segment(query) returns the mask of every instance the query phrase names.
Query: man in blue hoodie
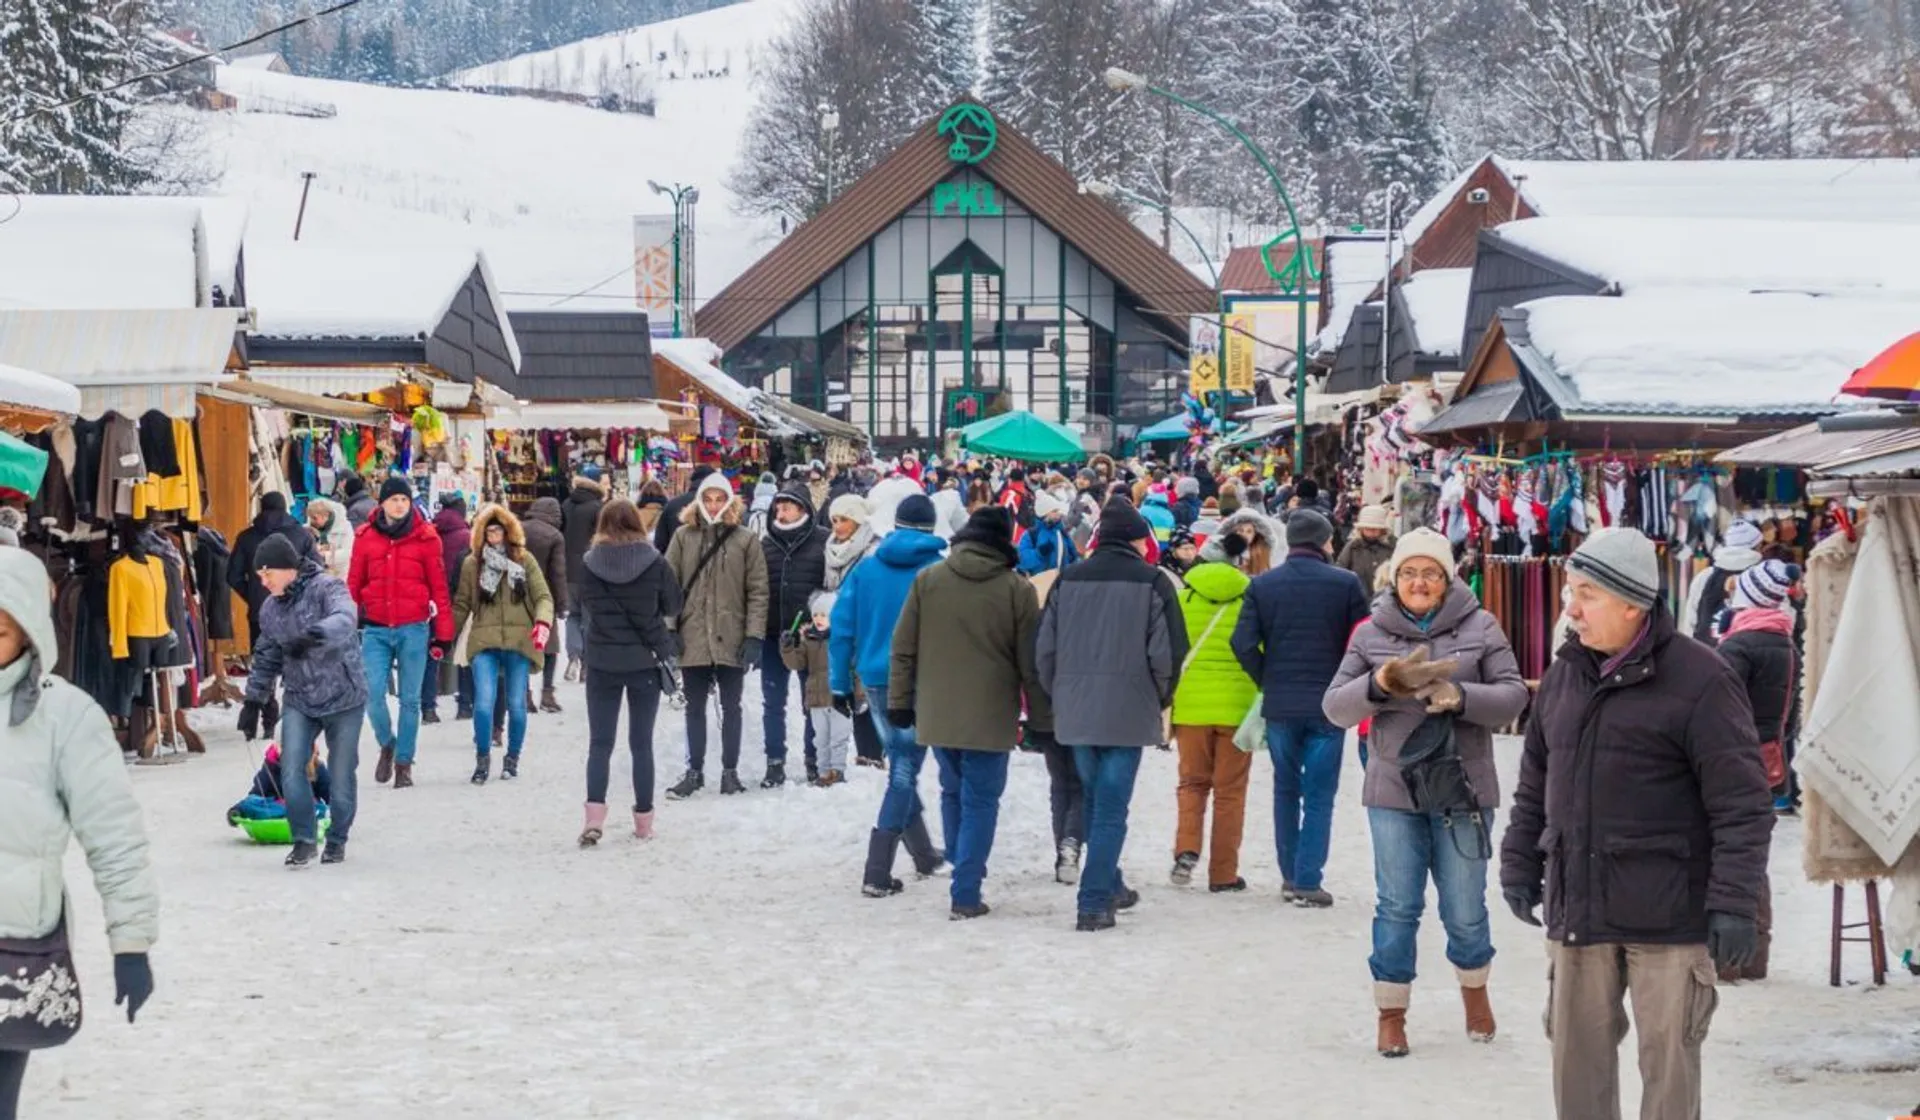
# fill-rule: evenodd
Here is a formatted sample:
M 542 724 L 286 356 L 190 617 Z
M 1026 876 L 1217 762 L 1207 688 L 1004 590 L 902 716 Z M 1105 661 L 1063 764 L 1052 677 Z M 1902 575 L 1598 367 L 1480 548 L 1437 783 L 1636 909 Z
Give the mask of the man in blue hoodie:
M 917 743 L 911 727 L 895 728 L 887 720 L 887 691 L 895 627 L 917 574 L 943 557 L 946 545 L 934 532 L 936 513 L 931 499 L 914 493 L 901 501 L 894 514 L 895 530 L 884 538 L 869 559 L 854 566 L 841 586 L 830 620 L 829 675 L 834 705 L 845 714 L 852 715 L 855 673 L 866 689 L 871 717 L 885 748 L 889 783 L 870 839 L 862 892 L 869 897 L 884 897 L 900 892 L 904 885 L 891 874 L 897 848 L 904 842 L 920 876 L 933 875 L 944 859 L 931 842 L 916 784 L 927 750 Z

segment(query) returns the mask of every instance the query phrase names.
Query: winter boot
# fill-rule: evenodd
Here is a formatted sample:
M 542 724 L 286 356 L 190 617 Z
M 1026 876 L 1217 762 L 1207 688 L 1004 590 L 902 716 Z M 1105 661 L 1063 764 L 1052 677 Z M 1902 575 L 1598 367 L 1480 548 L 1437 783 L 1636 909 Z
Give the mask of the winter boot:
M 1056 855 L 1055 878 L 1057 883 L 1073 885 L 1078 883 L 1082 850 L 1080 841 L 1071 837 L 1060 840 Z
M 774 789 L 782 786 L 786 783 L 786 779 L 783 761 L 768 761 L 765 776 L 760 784 L 762 789 Z
M 1409 1052 L 1405 1026 L 1405 1021 L 1411 993 L 1411 985 L 1375 981 L 1374 988 L 1378 1016 L 1377 1049 L 1381 1056 L 1391 1058 L 1406 1057 Z
M 1464 1007 L 1467 1033 L 1471 1041 L 1484 1043 L 1493 1041 L 1496 1031 L 1496 1024 L 1486 985 L 1491 967 L 1484 966 L 1476 969 L 1456 969 Z
M 975 905 L 965 906 L 956 904 L 951 907 L 950 914 L 950 920 L 956 921 L 967 920 L 982 917 L 991 912 L 991 908 L 983 902 Z
M 1095 912 L 1080 912 L 1077 916 L 1075 930 L 1082 932 L 1096 932 L 1114 928 L 1117 923 L 1112 910 L 1108 909 Z
M 1247 888 L 1246 880 L 1242 877 L 1237 877 L 1230 882 L 1222 884 L 1210 884 L 1208 888 L 1210 893 L 1244 892 Z
M 504 757 L 500 777 L 504 780 L 514 779 L 518 777 L 519 754 L 509 753 Z
M 438 725 L 441 721 L 436 708 L 423 708 L 420 715 L 420 723 Z
M 320 862 L 324 864 L 337 864 L 345 862 L 346 857 L 344 842 L 338 842 L 329 839 L 324 846 Z
M 633 814 L 634 835 L 636 839 L 645 840 L 652 839 L 654 835 L 654 811 L 641 812 L 637 810 Z
M 412 777 L 413 763 L 395 763 L 392 788 L 396 789 L 411 788 L 414 784 Z
M 739 777 L 736 770 L 728 769 L 723 770 L 719 791 L 723 795 L 739 794 L 746 791 L 746 787 Z
M 821 773 L 818 779 L 810 783 L 819 788 L 829 788 L 836 785 L 842 784 L 846 781 L 843 771 L 830 769 Z
M 284 862 L 287 868 L 297 870 L 304 869 L 311 865 L 316 855 L 317 849 L 315 843 L 304 841 L 296 841 Z
M 901 840 L 914 865 L 916 874 L 923 879 L 939 874 L 948 868 L 945 853 L 933 846 L 923 814 L 915 815 L 901 835 Z
M 581 678 L 581 666 L 579 660 L 569 659 L 564 670 L 563 679 L 568 683 L 578 683 Z
M 1317 888 L 1305 890 L 1295 888 L 1293 901 L 1296 906 L 1309 909 L 1321 909 L 1333 907 L 1335 901 L 1332 895 L 1323 889 Z
M 689 798 L 696 792 L 704 788 L 704 776 L 701 771 L 689 769 L 680 780 L 666 791 L 666 796 L 673 800 L 683 800 Z
M 821 772 L 818 767 L 816 762 L 812 760 L 808 760 L 805 765 L 806 780 L 809 785 L 820 785 Z
M 587 802 L 585 806 L 584 825 L 578 839 L 579 846 L 583 848 L 595 847 L 603 836 L 608 810 L 606 804 Z
M 394 748 L 390 746 L 384 746 L 380 748 L 375 773 L 376 784 L 384 785 L 392 780 L 394 772 Z
M 455 719 L 458 721 L 467 721 L 473 719 L 473 707 L 469 704 L 457 704 Z
M 902 833 L 873 827 L 870 831 L 868 850 L 863 879 L 862 894 L 870 898 L 881 898 L 900 893 L 904 889 L 902 880 L 892 877 L 892 868 L 897 848 L 902 840 Z
M 1137 906 L 1141 898 L 1138 891 L 1120 883 L 1115 889 L 1110 902 L 1110 909 L 1114 911 L 1128 910 Z
M 1199 861 L 1199 854 L 1194 852 L 1182 852 L 1177 855 L 1169 877 L 1172 884 L 1178 886 L 1186 886 L 1191 883 L 1193 871 Z
M 490 755 L 486 753 L 476 753 L 476 767 L 470 780 L 473 785 L 484 785 L 490 777 Z
M 1293 903 L 1297 900 L 1299 893 L 1298 889 L 1289 881 L 1283 880 L 1281 899 L 1284 903 Z
M 544 713 L 557 714 L 564 711 L 558 701 L 556 690 L 551 687 L 545 687 L 541 693 L 540 710 Z

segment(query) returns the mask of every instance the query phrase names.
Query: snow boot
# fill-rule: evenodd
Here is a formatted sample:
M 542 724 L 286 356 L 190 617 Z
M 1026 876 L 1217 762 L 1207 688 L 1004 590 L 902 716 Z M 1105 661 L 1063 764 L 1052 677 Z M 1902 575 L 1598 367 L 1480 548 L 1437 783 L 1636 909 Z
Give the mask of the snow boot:
M 324 846 L 320 861 L 323 865 L 344 863 L 346 858 L 344 842 L 336 842 L 328 839 Z
M 394 748 L 390 746 L 384 746 L 380 748 L 375 773 L 376 784 L 384 785 L 392 780 L 394 772 Z
M 900 838 L 914 865 L 917 876 L 923 879 L 931 877 L 948 869 L 945 853 L 933 846 L 923 814 L 915 815 Z
M 1471 1041 L 1484 1043 L 1493 1041 L 1496 1031 L 1496 1023 L 1486 985 L 1491 967 L 1484 966 L 1476 969 L 1455 969 L 1460 984 L 1468 1036 Z
M 455 717 L 456 721 L 470 721 L 473 717 L 473 707 L 469 704 L 459 704 L 456 708 L 456 713 Z
M 1199 854 L 1191 851 L 1179 853 L 1176 857 L 1169 877 L 1172 884 L 1178 886 L 1186 886 L 1191 883 L 1193 871 L 1199 860 Z
M 774 789 L 785 785 L 786 779 L 783 761 L 768 761 L 765 774 L 760 784 L 762 789 Z
M 633 814 L 634 835 L 636 839 L 647 840 L 654 838 L 654 811 L 641 812 L 637 810 Z
M 1293 899 L 1295 905 L 1302 908 L 1313 909 L 1321 909 L 1333 907 L 1335 901 L 1332 895 L 1323 889 L 1315 888 L 1308 890 L 1295 889 Z
M 746 791 L 746 787 L 739 777 L 736 770 L 726 768 L 723 772 L 719 788 L 719 792 L 723 795 L 729 795 L 742 793 Z
M 666 791 L 666 796 L 673 800 L 685 800 L 704 787 L 704 776 L 701 771 L 688 769 L 681 779 Z
M 1108 909 L 1095 912 L 1080 912 L 1077 917 L 1075 929 L 1080 932 L 1096 932 L 1114 928 L 1117 924 L 1113 911 Z
M 991 912 L 991 908 L 983 902 L 972 906 L 952 905 L 950 912 L 950 920 L 955 921 L 968 920 L 985 916 Z
M 1072 885 L 1078 884 L 1082 849 L 1080 840 L 1070 837 L 1060 841 L 1057 849 L 1055 871 L 1055 879 L 1057 883 Z
M 881 898 L 900 893 L 904 889 L 902 881 L 892 876 L 892 868 L 897 849 L 902 839 L 902 833 L 876 828 L 870 829 L 869 844 L 863 879 L 862 894 L 870 898 Z
M 585 806 L 584 826 L 578 838 L 578 843 L 581 848 L 595 847 L 603 836 L 608 810 L 606 804 L 587 802 Z
M 556 690 L 551 687 L 545 687 L 541 693 L 540 709 L 543 713 L 556 714 L 564 711 L 558 701 Z
M 1128 910 L 1137 906 L 1141 898 L 1138 891 L 1121 884 L 1116 887 L 1110 903 L 1110 908 L 1115 911 Z
M 811 784 L 818 788 L 829 788 L 836 785 L 843 784 L 846 780 L 843 772 L 838 770 L 830 769 L 821 773 Z
M 1408 1056 L 1409 1051 L 1405 1026 L 1412 985 L 1375 981 L 1374 991 L 1378 1013 L 1377 1050 L 1382 1057 L 1395 1058 Z
M 394 767 L 394 773 L 392 785 L 393 789 L 411 788 L 414 784 L 412 777 L 413 763 L 396 763 Z
M 518 775 L 519 754 L 509 753 L 504 757 L 500 776 L 502 780 L 516 779 Z
M 470 780 L 473 785 L 484 785 L 490 777 L 490 755 L 486 753 L 476 753 L 476 767 Z
M 311 865 L 315 857 L 317 849 L 314 843 L 306 841 L 296 841 L 284 862 L 287 868 L 295 870 L 304 869 Z
M 1244 892 L 1247 888 L 1247 884 L 1244 878 L 1237 877 L 1230 882 L 1222 884 L 1209 884 L 1209 893 Z
M 1283 884 L 1281 894 L 1281 900 L 1286 903 L 1292 904 L 1297 900 L 1299 893 L 1298 889 L 1290 882 L 1283 880 Z
M 441 721 L 436 708 L 423 708 L 420 717 L 420 724 L 439 724 Z

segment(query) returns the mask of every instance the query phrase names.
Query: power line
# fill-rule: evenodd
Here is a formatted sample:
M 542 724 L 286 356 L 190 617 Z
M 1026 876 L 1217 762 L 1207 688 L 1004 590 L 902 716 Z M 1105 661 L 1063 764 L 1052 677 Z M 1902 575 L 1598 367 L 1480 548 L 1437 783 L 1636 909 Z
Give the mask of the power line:
M 64 101 L 35 107 L 6 118 L 0 123 L 11 124 L 40 115 L 65 110 L 160 76 L 168 74 L 262 41 L 358 5 L 363 0 L 340 0 L 330 6 L 213 50 L 206 51 L 170 64 L 149 70 L 104 87 L 86 92 Z
M 594 296 L 597 290 L 634 272 L 638 266 L 636 262 L 627 265 L 601 280 L 577 292 L 557 298 L 551 306 L 557 307 L 576 299 L 587 298 L 598 298 L 631 299 L 631 295 L 623 294 Z M 535 295 L 535 293 L 512 293 L 502 292 L 502 294 Z M 551 293 L 540 293 L 544 296 Z

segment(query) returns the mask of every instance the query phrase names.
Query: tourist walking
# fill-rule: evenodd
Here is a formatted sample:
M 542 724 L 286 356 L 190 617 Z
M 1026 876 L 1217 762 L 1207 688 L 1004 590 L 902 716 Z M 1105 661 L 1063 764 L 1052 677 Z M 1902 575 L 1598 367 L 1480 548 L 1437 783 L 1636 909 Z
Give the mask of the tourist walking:
M 1391 533 L 1390 517 L 1385 507 L 1378 505 L 1367 505 L 1362 507 L 1355 521 L 1355 531 L 1336 557 L 1335 566 L 1353 572 L 1360 581 L 1363 591 L 1371 597 L 1377 592 L 1376 577 L 1379 570 L 1393 555 L 1397 542 Z
M 1494 950 L 1485 899 L 1493 816 L 1500 799 L 1492 735 L 1519 717 L 1530 696 L 1500 623 L 1456 575 L 1451 543 L 1435 530 L 1420 528 L 1399 539 L 1385 569 L 1390 587 L 1375 600 L 1370 621 L 1361 625 L 1323 702 L 1326 717 L 1343 728 L 1373 720 L 1362 794 L 1371 833 L 1377 894 L 1370 965 L 1378 1018 L 1377 1050 L 1386 1057 L 1408 1054 L 1405 1022 L 1416 972 L 1416 945 L 1428 882 L 1431 878 L 1464 1006 L 1467 1035 L 1476 1042 L 1491 1041 L 1497 1028 L 1486 989 Z
M 451 493 L 442 498 L 431 525 L 439 539 L 449 595 L 455 590 L 463 563 L 472 548 L 472 530 L 467 518 L 465 498 L 457 493 Z M 427 662 L 423 669 L 421 704 L 421 721 L 430 724 L 439 722 L 437 703 L 441 680 L 441 665 L 438 659 Z M 473 675 L 470 666 L 458 664 L 455 668 L 456 720 L 472 719 L 474 706 Z
M 454 602 L 456 632 L 462 634 L 473 681 L 475 765 L 471 784 L 483 785 L 490 779 L 490 749 L 497 705 L 505 705 L 507 739 L 501 774 L 502 780 L 516 779 L 526 736 L 528 690 L 532 672 L 541 668 L 555 622 L 554 601 L 546 577 L 528 549 L 521 521 L 504 506 L 490 505 L 482 510 L 473 528 L 471 554 L 464 559 L 458 578 Z
M 1284 562 L 1251 582 L 1232 638 L 1232 648 L 1246 672 L 1261 684 L 1267 744 L 1274 766 L 1274 811 L 1277 859 L 1282 878 L 1282 899 L 1309 908 L 1331 907 L 1335 899 L 1322 885 L 1345 733 L 1325 718 L 1321 701 L 1343 659 L 1350 633 L 1371 611 L 1355 575 L 1331 565 L 1332 524 L 1314 509 L 1296 509 L 1284 524 L 1288 552 Z
M 316 497 L 308 499 L 305 513 L 307 528 L 312 535 L 323 567 L 338 579 L 344 579 L 350 567 L 353 534 L 355 530 L 343 505 L 330 499 Z
M 1740 575 L 1761 562 L 1760 548 L 1764 540 L 1760 528 L 1750 521 L 1737 520 L 1728 528 L 1722 545 L 1714 550 L 1712 567 L 1693 576 L 1679 625 L 1680 631 L 1710 645 L 1715 644 L 1714 624 L 1730 597 L 1734 582 Z
M 1020 558 L 1019 571 L 1030 576 L 1051 571 L 1061 571 L 1078 560 L 1080 556 L 1064 523 L 1068 510 L 1067 504 L 1048 490 L 1042 490 L 1034 496 L 1034 522 L 1031 528 L 1020 537 L 1018 548 Z
M 373 494 L 369 492 L 365 481 L 356 474 L 349 473 L 342 476 L 339 487 L 340 501 L 346 510 L 351 529 L 356 532 L 373 516 L 378 504 Z
M 570 585 L 572 578 L 568 568 L 563 514 L 558 501 L 550 496 L 532 501 L 522 522 L 527 549 L 544 576 L 553 599 L 554 627 L 557 632 L 562 628 L 571 608 Z M 541 669 L 542 689 L 539 709 L 545 713 L 561 713 L 554 684 L 559 658 L 559 650 L 550 646 L 545 653 Z
M 579 842 L 583 848 L 597 844 L 605 832 L 611 761 L 623 697 L 628 710 L 628 749 L 631 761 L 634 836 L 645 840 L 654 834 L 654 778 L 653 737 L 660 700 L 672 695 L 678 674 L 677 643 L 670 626 L 681 614 L 681 589 L 668 563 L 653 546 L 638 507 L 622 498 L 605 504 L 593 542 L 583 558 L 578 583 L 581 604 L 587 608 L 585 638 L 590 657 L 586 674 L 589 749 L 584 823 Z
M 452 603 L 438 536 L 415 506 L 407 479 L 395 475 L 382 482 L 380 509 L 357 534 L 347 586 L 360 612 L 360 640 L 368 692 L 368 716 L 379 750 L 375 776 L 377 785 L 392 781 L 395 790 L 411 786 L 421 707 L 420 694 L 428 662 L 443 659 L 455 635 Z M 397 725 L 387 706 L 386 697 L 397 670 L 399 692 Z
M 1716 1007 L 1715 970 L 1747 965 L 1757 950 L 1757 913 L 1774 819 L 1752 716 L 1741 680 L 1713 651 L 1679 631 L 1659 592 L 1661 567 L 1654 543 L 1634 529 L 1614 528 L 1593 533 L 1568 560 L 1569 616 L 1575 636 L 1542 680 L 1529 722 L 1509 824 L 1502 842 L 1501 884 L 1506 902 L 1520 920 L 1539 927 L 1542 902 L 1549 960 L 1547 1034 L 1551 1042 L 1554 1102 L 1560 1120 L 1619 1117 L 1618 1048 L 1626 1033 L 1629 994 L 1642 1078 L 1641 1115 L 1648 1118 L 1701 1116 L 1701 1050 Z
M 742 691 L 746 671 L 761 662 L 769 599 L 766 558 L 758 540 L 743 526 L 745 511 L 724 475 L 714 472 L 704 477 L 681 515 L 681 528 L 674 533 L 665 557 L 683 596 L 677 631 L 681 649 L 681 669 L 687 700 L 687 770 L 667 794 L 670 799 L 683 799 L 703 788 L 708 734 L 707 703 L 710 696 L 718 694 L 722 748 L 721 794 L 734 794 L 745 790 L 737 774 L 742 738 Z
M 5 814 L 0 817 L 0 883 L 0 955 L 12 984 L 29 992 L 70 992 L 69 1000 L 49 1000 L 34 1014 L 0 1015 L 0 1116 L 15 1117 L 30 1051 L 65 1044 L 82 1025 L 78 981 L 70 957 L 69 899 L 64 880 L 67 850 L 77 836 L 102 904 L 113 965 L 116 1006 L 124 1004 L 130 1024 L 155 989 L 148 953 L 158 936 L 158 897 L 141 810 L 115 735 L 103 710 L 85 693 L 52 671 L 59 653 L 50 586 L 44 560 L 18 547 L 0 547 L 0 721 L 4 721 L 4 749 L 0 749 L 0 788 L 5 788 Z
M 762 682 L 764 744 L 767 768 L 760 786 L 769 790 L 784 785 L 791 678 L 798 676 L 801 689 L 807 688 L 808 672 L 790 669 L 782 659 L 783 635 L 808 625 L 810 597 L 825 587 L 828 532 L 816 523 L 816 511 L 808 489 L 793 486 L 775 496 L 766 535 L 761 540 L 765 562 L 769 600 L 759 665 Z M 815 727 L 803 719 L 803 736 L 807 781 L 817 782 Z
M 825 555 L 825 590 L 836 593 L 860 562 L 873 553 L 881 537 L 874 529 L 875 511 L 867 499 L 849 492 L 834 499 L 830 508 L 828 522 L 829 535 Z M 857 694 L 850 710 L 857 765 L 874 768 L 885 768 L 885 749 L 877 725 L 868 715 L 866 693 Z M 895 508 L 888 508 L 887 515 L 889 526 L 893 523 Z M 820 679 L 820 687 L 828 688 L 825 676 Z M 816 744 L 819 731 L 815 728 Z
M 1132 908 L 1139 895 L 1125 885 L 1119 862 L 1127 832 L 1128 812 L 1143 748 L 1164 740 L 1163 714 L 1171 702 L 1189 643 L 1172 582 L 1144 558 L 1153 530 L 1137 510 L 1118 502 L 1104 510 L 1098 527 L 1098 546 L 1086 560 L 1062 571 L 1048 598 L 1036 636 L 1035 661 L 1039 682 L 1052 703 L 1054 741 L 1072 747 L 1086 802 L 1086 845 L 1078 892 L 1076 930 L 1092 932 L 1113 927 L 1115 910 Z
M 1020 734 L 1021 700 L 1025 698 L 1029 736 L 1051 739 L 1052 716 L 1046 695 L 1038 682 L 1033 653 L 1040 606 L 1030 582 L 1017 574 L 1012 517 L 1003 506 L 989 505 L 975 511 L 953 539 L 949 557 L 918 574 L 902 607 L 892 644 L 885 719 L 894 728 L 913 727 L 916 743 L 933 748 L 940 775 L 945 850 L 953 865 L 950 917 L 957 920 L 977 918 L 990 912 L 982 894 L 1011 753 Z
M 597 530 L 599 516 L 607 498 L 608 490 L 597 465 L 588 464 L 575 473 L 568 497 L 561 505 L 562 531 L 565 542 L 565 568 L 568 580 L 567 595 L 570 603 L 578 603 L 582 560 Z M 565 679 L 570 682 L 581 680 L 584 667 L 584 642 L 586 619 L 579 617 L 576 607 L 575 616 L 568 620 L 563 643 L 568 663 L 565 672 Z M 656 546 L 663 554 L 667 545 L 656 537 Z
M 314 539 L 308 529 L 289 515 L 286 495 L 271 490 L 260 497 L 258 511 L 250 525 L 235 538 L 231 560 L 227 569 L 228 586 L 243 597 L 248 609 L 249 647 L 259 639 L 259 609 L 268 596 L 259 576 L 255 553 L 258 547 L 273 535 L 284 536 L 302 557 L 322 561 Z

